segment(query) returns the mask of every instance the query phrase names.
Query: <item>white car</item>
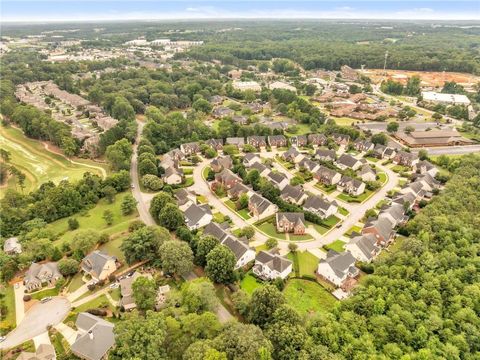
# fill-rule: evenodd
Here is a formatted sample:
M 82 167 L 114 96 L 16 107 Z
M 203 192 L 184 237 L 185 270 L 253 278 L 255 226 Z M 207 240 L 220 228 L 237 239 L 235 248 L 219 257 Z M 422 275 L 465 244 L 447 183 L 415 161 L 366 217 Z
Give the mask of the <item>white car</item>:
M 0 343 L 6 340 L 6 337 L 4 336 L 0 336 Z
M 117 283 L 114 283 L 110 284 L 109 288 L 111 289 L 115 289 L 119 287 L 119 284 Z
M 52 298 L 51 296 L 47 296 L 49 297 L 45 297 L 40 300 L 41 303 L 45 303 L 53 299 Z

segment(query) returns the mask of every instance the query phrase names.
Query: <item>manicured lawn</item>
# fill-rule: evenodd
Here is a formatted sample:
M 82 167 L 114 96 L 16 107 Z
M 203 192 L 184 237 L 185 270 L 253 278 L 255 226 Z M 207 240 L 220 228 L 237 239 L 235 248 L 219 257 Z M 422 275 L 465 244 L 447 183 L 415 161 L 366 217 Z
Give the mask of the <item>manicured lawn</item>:
M 359 120 L 357 120 L 352 118 L 344 117 L 338 117 L 340 118 L 335 117 L 334 120 L 337 125 L 345 126 L 349 126 L 353 123 L 354 123 Z
M 308 223 L 314 226 L 315 230 L 319 233 L 323 235 L 324 234 L 327 232 L 328 232 L 329 228 L 328 228 L 324 226 L 312 223 Z
M 183 168 L 183 171 L 184 175 L 192 175 L 193 173 L 193 168 Z
M 319 182 L 313 186 L 324 192 L 328 194 L 329 194 L 335 191 L 336 190 L 336 186 L 335 185 L 327 186 Z
M 65 157 L 46 150 L 40 141 L 27 138 L 21 130 L 11 127 L 7 128 L 0 126 L 0 147 L 10 152 L 11 158 L 9 162 L 26 175 L 25 184 L 25 193 L 35 190 L 41 184 L 48 181 L 52 181 L 57 184 L 63 179 L 67 179 L 71 181 L 76 181 L 82 178 L 85 172 L 89 172 L 103 177 L 107 175 L 108 170 L 106 165 L 86 159 L 74 159 L 75 164 Z M 8 182 L 8 186 L 0 189 L 0 197 L 2 197 L 7 189 L 15 189 L 15 180 L 12 176 Z M 20 187 L 16 187 L 20 192 Z
M 78 272 L 80 273 L 75 274 L 73 278 L 71 280 L 69 284 L 68 289 L 69 292 L 73 292 L 82 286 L 84 283 L 82 280 L 82 272 Z
M 334 215 L 332 215 L 327 218 L 323 220 L 324 225 L 328 226 L 330 228 L 336 225 L 340 220 L 339 218 Z
M 247 208 L 238 211 L 237 212 L 235 203 L 231 200 L 230 199 L 226 201 L 225 202 L 225 203 L 227 206 L 228 207 L 235 212 L 241 217 L 246 220 L 250 219 L 251 217 Z
M 5 289 L 1 291 L 4 293 L 4 297 L 0 299 L 0 303 L 6 307 L 7 311 L 4 319 L 2 315 L 2 321 L 0 321 L 0 334 L 3 335 L 3 330 L 15 327 L 16 323 L 15 305 L 15 301 L 14 290 L 13 286 L 5 285 Z
M 198 203 L 203 204 L 208 202 L 207 198 L 205 196 L 201 195 L 197 195 L 196 198 Z
M 255 248 L 255 249 L 257 253 L 261 251 L 265 251 L 268 250 L 266 245 L 264 244 L 263 244 L 259 246 Z
M 124 216 L 121 212 L 121 205 L 122 201 L 129 192 L 124 192 L 116 195 L 115 200 L 112 204 L 109 204 L 106 199 L 102 199 L 95 207 L 85 212 L 85 213 L 72 216 L 77 219 L 80 225 L 78 229 L 71 231 L 68 228 L 68 218 L 61 219 L 49 224 L 47 228 L 60 235 L 59 239 L 55 241 L 55 245 L 59 245 L 64 242 L 72 240 L 75 234 L 82 230 L 89 229 L 110 234 L 118 233 L 127 230 L 130 222 L 138 216 L 136 209 L 132 215 Z M 103 212 L 108 209 L 113 212 L 113 224 L 108 226 L 103 218 Z
M 349 215 L 349 211 L 346 209 L 342 207 L 339 207 L 338 210 L 338 212 L 344 216 L 345 216 Z
M 206 166 L 208 167 L 205 167 L 202 171 L 202 175 L 204 179 L 206 179 L 210 170 L 210 167 Z
M 391 170 L 398 173 L 403 172 L 409 171 L 410 169 L 404 166 L 400 165 L 395 165 L 395 166 L 391 168 Z
M 304 241 L 313 239 L 311 235 L 307 234 L 300 235 L 296 235 L 291 233 L 289 235 L 290 240 L 293 241 Z
M 75 308 L 74 311 L 77 313 L 83 312 L 90 309 L 94 308 L 98 308 L 106 304 L 109 309 L 113 311 L 114 309 L 105 294 L 102 295 L 94 299 Z
M 236 207 L 235 203 L 232 200 L 228 199 L 230 200 L 226 200 L 225 203 L 231 210 L 236 211 Z
M 219 212 L 213 214 L 213 218 L 214 222 L 221 223 L 223 223 L 225 220 L 225 218 L 223 214 Z
M 361 203 L 367 199 L 369 198 L 373 191 L 366 189 L 364 193 L 357 196 L 352 196 L 344 193 L 338 194 L 337 199 L 350 203 Z
M 185 183 L 181 185 L 183 186 L 181 187 L 185 187 L 184 188 L 192 186 L 194 184 L 194 180 L 192 176 L 186 176 L 185 179 Z
M 399 179 L 398 184 L 399 187 L 403 187 L 408 181 L 407 179 L 401 179 L 403 178 Z
M 360 233 L 362 229 L 362 228 L 357 226 L 353 226 L 344 234 L 350 236 L 353 232 L 355 232 Z
M 327 245 L 326 246 L 327 249 L 337 251 L 335 252 L 340 252 L 344 251 L 344 248 L 345 242 L 344 242 L 340 240 L 335 240 L 335 241 Z
M 315 282 L 301 279 L 290 279 L 288 282 L 284 290 L 284 294 L 288 304 L 296 309 L 300 314 L 309 314 L 320 313 L 329 311 L 333 308 L 336 301 L 334 297 L 326 290 L 322 286 Z
M 69 347 L 68 343 L 60 332 L 56 331 L 53 335 L 52 331 L 49 331 L 49 335 L 51 342 L 54 347 L 57 358 L 63 358 L 69 349 Z
M 30 294 L 32 298 L 33 299 L 40 300 L 45 297 L 52 296 L 57 296 L 59 292 L 60 291 L 55 288 L 49 288 L 51 289 L 47 289 L 43 290 L 33 293 Z
M 378 209 L 380 209 L 385 205 L 389 203 L 385 200 L 380 200 L 376 205 L 375 207 Z
M 261 282 L 257 280 L 258 279 L 249 272 L 245 276 L 242 280 L 240 284 L 241 289 L 251 295 L 257 287 L 263 286 Z
M 284 240 L 286 240 L 286 238 L 285 234 L 281 233 L 277 233 L 276 226 L 271 222 L 266 222 L 262 224 L 257 227 L 263 232 L 269 236 L 274 238 L 278 238 Z
M 365 156 L 365 159 L 371 162 L 374 162 L 375 163 L 379 161 L 379 159 L 374 157 L 367 156 L 366 158 Z
M 318 258 L 307 251 L 303 251 L 305 252 L 297 252 L 298 261 L 299 265 L 299 270 L 300 276 L 307 275 L 309 275 L 314 276 L 318 266 L 319 260 Z
M 382 184 L 386 183 L 387 179 L 387 175 L 385 173 L 381 172 L 377 174 L 379 179 L 378 181 L 382 183 Z
M 126 237 L 127 236 L 120 236 L 112 240 L 111 240 L 100 247 L 101 248 L 99 249 L 104 251 L 110 255 L 114 256 L 118 259 L 123 262 L 125 261 L 125 257 L 123 253 L 120 249 L 121 244 L 122 244 Z
M 119 301 L 121 298 L 121 292 L 120 288 L 115 288 L 117 289 L 112 289 L 109 293 L 113 300 Z

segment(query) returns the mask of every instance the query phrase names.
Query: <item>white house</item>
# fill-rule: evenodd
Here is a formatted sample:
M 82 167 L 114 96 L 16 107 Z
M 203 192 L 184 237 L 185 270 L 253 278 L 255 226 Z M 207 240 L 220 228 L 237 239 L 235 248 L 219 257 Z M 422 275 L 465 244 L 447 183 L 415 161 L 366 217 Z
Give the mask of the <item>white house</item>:
M 347 281 L 354 278 L 359 275 L 359 269 L 355 265 L 356 258 L 349 252 L 345 252 L 339 253 L 331 250 L 327 253 L 327 257 L 319 262 L 317 270 L 318 274 L 338 287 L 346 285 Z
M 335 201 L 331 202 L 324 198 L 314 195 L 310 195 L 306 200 L 303 206 L 304 210 L 311 212 L 322 218 L 327 218 L 330 216 L 335 214 L 338 210 L 338 205 Z
M 249 263 L 255 259 L 256 251 L 240 240 L 236 239 L 231 236 L 229 236 L 223 240 L 222 245 L 226 246 L 232 251 L 235 256 L 236 260 L 235 269 L 241 268 Z
M 292 271 L 292 262 L 289 260 L 279 255 L 264 251 L 260 251 L 255 258 L 255 263 L 253 267 L 253 273 L 262 279 L 268 280 L 272 280 L 278 278 L 285 279 Z
M 377 245 L 377 241 L 374 234 L 365 234 L 352 237 L 349 242 L 345 246 L 345 250 L 350 252 L 353 256 L 353 257 L 359 261 L 368 262 L 372 261 L 380 252 L 381 248 Z
M 199 205 L 193 204 L 184 212 L 186 226 L 191 230 L 198 229 L 207 225 L 213 220 L 213 216 L 210 208 L 208 204 Z

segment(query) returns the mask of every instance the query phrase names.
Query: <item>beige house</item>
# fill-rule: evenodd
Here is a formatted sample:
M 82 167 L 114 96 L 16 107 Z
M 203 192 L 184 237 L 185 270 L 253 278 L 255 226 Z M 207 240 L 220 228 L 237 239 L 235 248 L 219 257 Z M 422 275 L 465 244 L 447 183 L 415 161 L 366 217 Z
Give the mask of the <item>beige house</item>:
M 93 279 L 97 281 L 101 281 L 107 279 L 109 275 L 116 271 L 117 268 L 116 263 L 116 258 L 109 255 L 96 250 L 91 253 L 84 258 L 81 263 L 81 268 L 85 273 L 90 275 Z

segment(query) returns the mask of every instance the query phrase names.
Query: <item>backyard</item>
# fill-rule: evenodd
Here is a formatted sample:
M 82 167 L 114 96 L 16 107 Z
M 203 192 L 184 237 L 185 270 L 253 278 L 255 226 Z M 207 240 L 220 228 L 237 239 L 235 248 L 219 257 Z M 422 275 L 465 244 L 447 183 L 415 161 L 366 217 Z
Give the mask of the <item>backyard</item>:
M 258 287 L 262 286 L 262 283 L 250 272 L 245 275 L 240 284 L 241 289 L 245 291 L 247 293 L 251 295 L 254 291 Z
M 1 287 L 1 292 L 3 295 L 0 299 L 0 304 L 3 304 L 7 310 L 5 316 L 2 312 L 2 316 L 0 319 L 0 334 L 3 335 L 3 332 L 9 329 L 9 328 L 13 328 L 16 324 L 15 305 L 15 301 L 14 290 L 13 286 L 6 285 Z
M 325 312 L 333 309 L 336 301 L 332 295 L 320 285 L 316 282 L 302 279 L 290 279 L 288 282 L 283 292 L 286 298 L 288 304 L 295 308 L 299 313 L 304 315 Z

